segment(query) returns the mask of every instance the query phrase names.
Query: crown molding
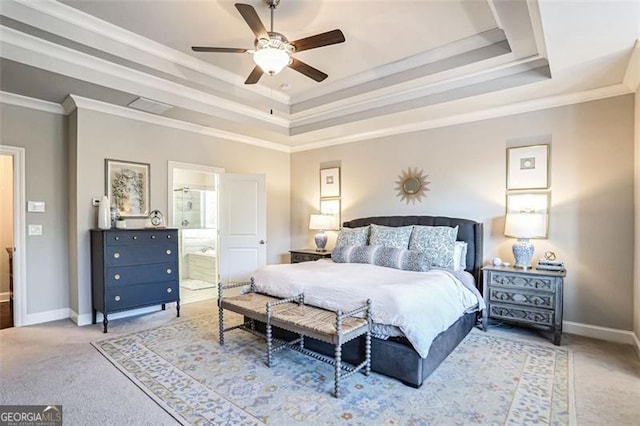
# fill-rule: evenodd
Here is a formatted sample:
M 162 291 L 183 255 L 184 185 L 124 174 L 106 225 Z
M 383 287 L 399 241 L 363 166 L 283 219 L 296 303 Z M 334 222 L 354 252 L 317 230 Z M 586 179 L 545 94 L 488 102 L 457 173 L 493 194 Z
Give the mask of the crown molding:
M 59 104 L 38 99 L 28 97 L 8 92 L 0 91 L 0 103 L 46 112 L 55 114 L 64 115 L 66 110 Z
M 630 56 L 629 62 L 627 66 L 623 80 L 623 83 L 633 91 L 637 91 L 640 87 L 640 39 L 637 39 L 635 43 L 634 47 Z
M 209 136 L 287 153 L 291 152 L 290 147 L 285 145 L 261 139 L 196 124 L 140 111 L 87 98 L 71 94 L 62 102 L 68 114 L 75 109 L 85 109 L 152 124 Z
M 26 23 L 35 27 L 44 29 L 62 37 L 74 39 L 67 34 L 79 30 L 87 31 L 108 41 L 123 45 L 151 55 L 159 59 L 188 68 L 225 82 L 234 86 L 238 89 L 256 93 L 269 98 L 273 98 L 282 103 L 289 104 L 289 95 L 263 86 L 244 86 L 245 77 L 236 74 L 147 38 L 65 4 L 54 0 L 2 0 L 3 14 Z M 101 45 L 92 47 L 102 49 Z
M 291 147 L 291 153 L 300 152 L 360 141 L 408 133 L 424 130 L 479 121 L 563 106 L 591 101 L 633 93 L 634 92 L 625 85 L 621 83 L 614 85 L 586 91 L 547 97 L 503 106 L 476 111 L 469 113 L 448 116 L 443 118 L 405 124 L 384 129 L 362 132 L 342 137 L 332 138 L 321 141 Z
M 0 45 L 3 57 L 32 66 L 78 79 L 156 100 L 171 105 L 209 114 L 217 114 L 222 117 L 228 116 L 230 112 L 252 120 L 259 120 L 268 125 L 279 127 L 281 132 L 287 132 L 290 120 L 272 115 L 265 111 L 219 97 L 170 81 L 65 47 L 4 26 L 0 26 Z

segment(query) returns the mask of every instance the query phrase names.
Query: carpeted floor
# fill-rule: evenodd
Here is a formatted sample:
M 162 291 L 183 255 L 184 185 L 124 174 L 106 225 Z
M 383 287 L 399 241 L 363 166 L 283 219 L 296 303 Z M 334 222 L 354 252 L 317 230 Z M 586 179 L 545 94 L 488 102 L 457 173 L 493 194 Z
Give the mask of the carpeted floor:
M 565 424 L 574 423 L 575 410 L 571 383 L 572 357 L 569 349 L 493 335 L 474 330 L 418 390 L 407 387 L 397 381 L 374 373 L 368 377 L 357 373 L 344 382 L 342 398 L 332 398 L 333 367 L 290 350 L 277 352 L 275 365 L 269 369 L 264 365 L 265 345 L 259 338 L 240 330 L 227 333 L 224 348 L 218 344 L 216 319 L 210 314 L 178 321 L 152 329 L 100 340 L 92 344 L 136 384 L 180 422 L 187 424 L 227 423 L 232 424 L 442 424 Z

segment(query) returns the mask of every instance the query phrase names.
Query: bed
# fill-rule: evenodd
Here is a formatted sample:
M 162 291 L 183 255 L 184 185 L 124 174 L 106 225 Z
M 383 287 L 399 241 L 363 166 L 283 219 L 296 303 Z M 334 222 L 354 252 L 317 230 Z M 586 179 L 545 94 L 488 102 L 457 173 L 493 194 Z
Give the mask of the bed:
M 416 336 L 409 332 L 405 335 L 372 339 L 372 370 L 399 380 L 408 386 L 420 387 L 424 381 L 455 348 L 476 324 L 480 306 L 475 306 L 457 314 L 447 320 L 448 328 L 434 336 L 430 336 L 427 347 L 416 345 Z M 482 237 L 483 233 L 482 224 L 470 220 L 444 217 L 420 216 L 388 216 L 357 219 L 343 223 L 344 228 L 357 228 L 373 224 L 390 227 L 399 227 L 413 225 L 458 227 L 457 240 L 467 242 L 466 263 L 465 271 L 475 278 L 471 281 L 481 295 Z M 344 345 L 342 351 L 342 360 L 356 364 L 363 358 L 365 347 L 364 339 L 356 339 Z M 324 274 L 323 269 L 330 265 L 316 264 L 279 265 L 274 267 L 283 270 L 297 268 L 298 273 L 305 268 L 313 273 Z M 305 339 L 305 346 L 309 349 L 328 355 L 333 355 L 333 346 L 311 339 Z M 284 294 L 275 294 L 269 291 L 268 280 L 264 278 L 264 271 L 259 271 L 256 275 L 256 284 L 259 292 L 261 284 L 265 293 L 280 297 L 288 297 Z M 287 339 L 296 337 L 283 330 L 276 330 L 276 336 Z M 434 316 L 431 308 L 418 314 Z M 440 271 L 429 271 L 436 275 L 453 275 Z M 363 267 L 389 269 L 371 265 L 363 265 Z M 315 302 L 325 303 L 320 298 L 325 296 L 318 296 Z M 415 272 L 397 271 L 406 274 L 419 274 Z M 333 263 L 328 259 L 319 261 Z M 312 292 L 308 297 L 313 300 Z

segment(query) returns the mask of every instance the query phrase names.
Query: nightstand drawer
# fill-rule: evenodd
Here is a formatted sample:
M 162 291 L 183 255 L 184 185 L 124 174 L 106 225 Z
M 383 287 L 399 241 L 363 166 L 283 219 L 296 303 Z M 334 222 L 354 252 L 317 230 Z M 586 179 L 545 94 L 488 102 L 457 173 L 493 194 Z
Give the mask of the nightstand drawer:
M 319 257 L 315 255 L 310 254 L 298 253 L 292 253 L 291 256 L 291 263 L 296 263 L 319 260 L 318 259 Z
M 554 282 L 554 278 L 550 277 L 520 275 L 512 273 L 507 273 L 493 272 L 493 271 L 489 273 L 489 286 L 499 286 L 507 288 L 530 290 L 540 290 L 544 291 L 555 292 Z
M 515 320 L 532 324 L 544 325 L 551 327 L 554 325 L 554 311 L 550 310 L 537 309 L 533 308 L 526 308 L 518 306 L 495 303 L 492 303 L 489 308 L 489 315 L 493 318 L 500 318 L 506 320 Z
M 531 293 L 504 288 L 490 287 L 489 292 L 490 290 L 489 298 L 490 302 L 498 302 L 514 304 L 538 308 L 554 309 L 555 305 L 555 294 L 543 292 Z

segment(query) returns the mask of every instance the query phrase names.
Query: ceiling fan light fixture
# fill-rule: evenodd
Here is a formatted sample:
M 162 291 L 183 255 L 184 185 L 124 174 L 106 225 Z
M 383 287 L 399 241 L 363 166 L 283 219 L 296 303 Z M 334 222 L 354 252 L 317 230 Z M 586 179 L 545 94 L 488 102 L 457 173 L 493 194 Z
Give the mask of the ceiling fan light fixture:
M 270 47 L 266 47 L 256 51 L 253 55 L 254 62 L 266 73 L 270 75 L 278 74 L 282 70 L 291 63 L 291 58 L 289 54 L 286 50 Z

